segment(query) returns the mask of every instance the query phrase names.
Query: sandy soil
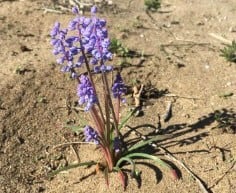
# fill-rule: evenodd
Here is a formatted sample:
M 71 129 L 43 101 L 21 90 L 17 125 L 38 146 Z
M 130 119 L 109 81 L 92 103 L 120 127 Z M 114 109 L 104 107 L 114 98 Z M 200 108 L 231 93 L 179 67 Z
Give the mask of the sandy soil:
M 115 5 L 101 8 L 100 15 L 108 20 L 108 25 L 111 37 L 116 37 L 128 48 L 144 54 L 144 58 L 136 57 L 127 59 L 129 64 L 122 68 L 122 73 L 126 82 L 130 86 L 135 82 L 139 81 L 145 85 L 146 91 L 150 88 L 156 92 L 147 94 L 143 109 L 143 116 L 132 119 L 128 124 L 147 136 L 153 130 L 149 127 L 142 126 L 146 124 L 157 126 L 158 114 L 163 115 L 169 100 L 173 105 L 171 119 L 162 124 L 163 133 L 172 133 L 174 137 L 165 141 L 161 141 L 159 145 L 166 148 L 179 160 L 185 163 L 203 182 L 208 192 L 221 193 L 236 193 L 236 168 L 235 164 L 236 154 L 235 128 L 236 116 L 236 64 L 227 62 L 220 55 L 220 51 L 224 46 L 222 41 L 208 34 L 212 33 L 231 41 L 236 39 L 236 32 L 231 29 L 236 29 L 236 0 L 212 0 L 208 1 L 198 0 L 163 0 L 159 12 L 146 14 L 143 1 L 134 0 L 128 1 L 114 1 Z M 54 57 L 51 52 L 49 31 L 56 20 L 66 25 L 72 16 L 70 12 L 60 13 L 44 12 L 44 8 L 49 8 L 53 6 L 53 1 L 40 0 L 36 1 L 24 0 L 15 1 L 0 0 L 0 142 L 0 193 L 21 193 L 44 192 L 51 193 L 80 192 L 123 192 L 123 188 L 117 178 L 117 174 L 111 174 L 110 188 L 105 185 L 102 172 L 93 176 L 94 168 L 76 168 L 63 173 L 50 180 L 44 176 L 49 168 L 56 169 L 61 166 L 77 160 L 71 148 L 53 149 L 56 145 L 79 138 L 63 127 L 67 123 L 80 124 L 79 115 L 74 111 L 66 107 L 76 101 L 76 83 L 70 80 L 67 75 L 60 73 Z M 138 167 L 142 171 L 140 188 L 134 179 L 129 178 L 126 192 L 134 192 L 193 193 L 202 192 L 197 182 L 176 162 L 167 158 L 159 151 L 154 152 L 176 167 L 181 177 L 177 182 L 163 168 L 148 164 L 142 164 L 144 160 L 138 160 Z M 81 160 L 88 160 L 99 157 L 98 152 L 93 146 L 79 147 Z M 220 115 L 220 120 L 228 120 L 229 124 L 220 127 L 216 119 L 216 115 Z M 118 65 L 123 59 L 115 56 L 113 64 Z M 228 97 L 221 97 L 229 93 L 233 93 Z M 123 107 L 125 112 L 128 107 Z

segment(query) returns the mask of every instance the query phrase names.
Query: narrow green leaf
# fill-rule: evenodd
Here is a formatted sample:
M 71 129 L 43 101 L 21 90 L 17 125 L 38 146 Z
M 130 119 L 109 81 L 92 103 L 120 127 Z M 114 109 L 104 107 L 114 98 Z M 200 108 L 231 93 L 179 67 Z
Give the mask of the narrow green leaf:
M 137 110 L 135 107 L 135 109 L 131 111 L 122 119 L 120 124 L 119 125 L 118 129 L 120 130 L 122 127 L 123 129 L 123 127 L 128 121 L 136 111 Z
M 77 132 L 83 131 L 85 126 L 78 126 L 68 125 L 63 126 L 66 128 L 70 128 L 72 131 Z
M 168 169 L 172 170 L 172 167 L 168 164 L 166 163 L 156 156 L 150 155 L 151 154 L 141 153 L 132 153 L 125 156 L 127 158 L 140 157 L 150 159 L 154 161 L 160 165 Z
M 77 132 L 83 131 L 84 127 L 87 125 L 87 121 L 83 118 L 80 116 L 79 117 L 80 121 L 80 125 L 77 126 L 73 125 L 66 125 L 63 127 L 72 129 L 72 131 Z
M 130 163 L 132 167 L 131 176 L 134 177 L 136 172 L 135 165 L 134 161 L 131 159 L 127 157 L 123 157 L 119 159 L 116 165 L 117 168 L 119 168 L 119 166 L 122 162 L 126 161 Z
M 151 143 L 152 142 L 156 141 L 161 140 L 167 139 L 173 136 L 173 135 L 168 134 L 166 135 L 158 135 L 148 140 L 139 142 L 140 143 L 135 144 L 129 148 L 127 152 L 124 154 L 128 154 L 133 151 L 140 148 L 145 146 Z
M 49 176 L 52 177 L 57 174 L 63 171 L 64 171 L 74 168 L 84 166 L 91 166 L 97 164 L 96 162 L 92 161 L 88 162 L 86 162 L 74 164 L 69 165 L 65 167 L 63 167 L 57 170 L 50 173 Z

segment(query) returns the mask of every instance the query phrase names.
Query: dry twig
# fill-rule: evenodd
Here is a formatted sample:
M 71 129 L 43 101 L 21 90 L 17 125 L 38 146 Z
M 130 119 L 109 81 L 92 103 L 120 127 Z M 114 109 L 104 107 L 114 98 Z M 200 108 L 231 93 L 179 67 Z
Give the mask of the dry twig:
M 213 183 L 214 184 L 209 187 L 212 188 L 218 184 L 230 171 L 232 169 L 233 169 L 236 163 L 236 161 L 233 161 L 233 164 L 224 172 L 225 173 L 221 175 L 221 176 Z
M 47 8 L 41 8 L 44 10 L 44 14 L 49 13 L 53 13 L 62 14 L 63 12 L 55 9 Z
M 88 7 L 94 5 L 91 3 L 85 3 L 81 2 L 78 0 L 69 0 L 69 3 L 73 6 L 78 6 L 78 4 L 80 8 L 82 8 L 86 6 Z
M 222 42 L 226 44 L 231 45 L 232 41 L 229 40 L 224 38 L 224 37 L 221 36 L 213 33 L 209 33 L 210 36 L 216 39 L 221 41 Z
M 67 146 L 79 144 L 90 145 L 95 145 L 95 143 L 89 142 L 69 142 L 60 144 L 54 146 L 53 149 L 59 148 L 59 147 L 63 146 Z
M 209 189 L 205 187 L 205 186 L 200 178 L 191 171 L 184 163 L 179 160 L 166 149 L 162 147 L 157 145 L 156 143 L 152 142 L 150 145 L 154 146 L 152 147 L 157 147 L 162 150 L 165 154 L 165 155 L 168 159 L 172 160 L 177 163 L 185 169 L 195 180 L 199 186 L 203 193 L 210 193 Z M 134 133 L 143 140 L 147 140 L 147 137 L 143 135 L 139 132 L 138 133 L 135 129 L 134 132 Z
M 133 90 L 133 94 L 135 105 L 135 107 L 140 107 L 140 102 L 141 104 L 140 99 L 142 97 L 140 97 L 143 90 L 144 85 L 142 84 L 139 90 L 136 85 L 135 87 L 134 85 Z
M 67 145 L 71 145 L 69 146 L 73 149 L 72 150 L 76 156 L 78 163 L 80 163 L 80 157 L 78 151 L 76 149 L 76 144 L 69 142 L 67 143 L 71 143 Z M 64 137 L 68 142 L 68 140 L 64 135 Z M 81 143 L 80 141 L 79 143 Z M 64 144 L 65 146 L 65 143 Z
M 205 186 L 200 178 L 191 171 L 185 164 L 186 163 L 184 163 L 179 160 L 166 149 L 162 147 L 158 147 L 163 151 L 164 151 L 166 157 L 167 157 L 175 162 L 179 165 L 181 166 L 192 176 L 199 186 L 203 193 L 210 193 L 209 189 L 205 187 Z
M 155 133 L 158 133 L 161 129 L 162 128 L 160 115 L 159 113 L 157 116 L 158 117 L 157 126 L 155 130 Z
M 163 96 L 168 97 L 173 97 L 186 99 L 195 100 L 203 100 L 201 98 L 193 97 L 179 96 L 175 94 L 166 94 Z
M 172 103 L 173 102 L 169 101 L 168 102 L 165 113 L 163 116 L 164 123 L 165 122 L 166 122 L 171 118 L 172 114 Z

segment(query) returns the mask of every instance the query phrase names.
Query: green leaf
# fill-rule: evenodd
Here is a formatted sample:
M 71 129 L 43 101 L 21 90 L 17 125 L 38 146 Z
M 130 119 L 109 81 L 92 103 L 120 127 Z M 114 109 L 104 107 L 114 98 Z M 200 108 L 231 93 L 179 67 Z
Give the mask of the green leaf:
M 173 169 L 170 165 L 163 161 L 159 158 L 157 156 L 149 155 L 151 154 L 141 153 L 132 153 L 125 156 L 127 158 L 140 157 L 150 159 L 154 161 L 158 164 L 168 169 L 172 174 L 174 178 L 174 179 L 178 179 L 178 176 L 175 169 Z
M 123 129 L 123 127 L 129 120 L 136 111 L 137 109 L 136 107 L 135 109 L 131 111 L 122 119 L 120 124 L 119 125 L 118 129 L 120 130 L 122 127 Z
M 63 127 L 73 129 L 71 130 L 75 132 L 79 132 L 83 131 L 84 127 L 87 125 L 87 121 L 83 118 L 80 116 L 79 117 L 80 121 L 80 125 L 77 126 L 73 125 L 66 125 Z
M 130 163 L 132 167 L 131 176 L 131 177 L 135 177 L 136 172 L 135 165 L 134 161 L 131 159 L 127 157 L 123 157 L 119 159 L 116 165 L 117 168 L 119 168 L 119 166 L 122 162 L 126 161 Z
M 172 170 L 172 167 L 168 164 L 166 163 L 156 156 L 150 155 L 151 154 L 141 153 L 132 153 L 125 156 L 127 158 L 140 157 L 149 159 L 154 161 L 158 164 L 168 169 Z
M 74 168 L 84 166 L 91 166 L 97 164 L 96 162 L 92 161 L 88 162 L 86 162 L 74 164 L 69 165 L 65 167 L 63 167 L 57 170 L 50 173 L 49 176 L 52 177 L 57 174 L 63 171 L 64 171 Z
M 168 134 L 166 135 L 158 135 L 148 140 L 144 141 L 142 141 L 130 147 L 126 153 L 125 151 L 125 155 L 130 153 L 135 150 L 150 144 L 150 143 L 155 141 L 167 139 L 173 136 L 173 135 Z
M 145 6 L 146 6 L 148 10 L 156 10 L 160 8 L 161 6 L 160 0 L 145 0 Z
M 83 131 L 85 126 L 76 126 L 70 125 L 66 125 L 63 127 L 72 129 L 72 131 L 77 132 Z
M 234 40 L 231 45 L 227 45 L 227 46 L 220 50 L 221 51 L 221 55 L 219 56 L 225 57 L 226 60 L 232 62 L 236 62 L 236 43 Z

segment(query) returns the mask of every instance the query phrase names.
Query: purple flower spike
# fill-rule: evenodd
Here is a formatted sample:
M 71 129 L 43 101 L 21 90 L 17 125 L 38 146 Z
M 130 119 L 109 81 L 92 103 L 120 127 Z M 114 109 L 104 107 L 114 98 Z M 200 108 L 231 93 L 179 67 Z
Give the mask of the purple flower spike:
M 94 68 L 94 72 L 97 73 L 104 72 L 108 72 L 112 70 L 113 70 L 113 66 L 110 66 L 102 65 L 100 66 L 95 66 Z
M 104 63 L 112 59 L 112 54 L 109 50 L 110 41 L 108 37 L 108 33 L 106 27 L 106 20 L 96 17 L 97 7 L 93 6 L 91 9 L 91 17 L 85 17 L 79 15 L 79 11 L 77 7 L 73 7 L 72 12 L 77 15 L 69 23 L 68 27 L 64 29 L 60 29 L 60 23 L 56 22 L 50 34 L 51 36 L 51 44 L 53 47 L 53 54 L 57 56 L 57 61 L 62 67 L 62 71 L 71 73 L 71 77 L 77 77 L 74 75 L 78 72 L 77 68 L 83 67 L 83 65 L 86 61 L 84 58 L 88 56 L 89 64 L 92 65 L 97 72 L 103 72 L 112 70 L 112 68 Z M 73 33 L 70 32 L 73 31 Z
M 121 96 L 121 95 L 125 94 L 126 90 L 126 87 L 120 74 L 119 72 L 116 76 L 116 78 L 112 87 L 112 91 L 114 98 L 120 98 Z
M 94 5 L 91 9 L 91 13 L 94 14 L 98 13 L 97 12 L 97 7 L 95 6 Z
M 121 144 L 122 146 L 121 141 L 118 137 L 115 137 L 113 143 L 113 148 L 117 154 L 118 153 L 121 151 Z
M 79 10 L 78 7 L 73 7 L 72 9 L 72 13 L 75 14 L 79 14 Z
M 89 126 L 85 126 L 84 130 L 85 140 L 87 142 L 93 142 L 98 145 L 99 143 L 98 133 L 91 127 Z
M 81 75 L 80 78 L 80 82 L 78 86 L 77 93 L 77 94 L 79 98 L 79 104 L 82 105 L 86 104 L 85 109 L 85 111 L 89 111 L 92 106 L 97 103 L 97 96 L 95 95 L 94 88 L 93 88 L 91 83 L 88 77 L 84 75 Z
M 57 21 L 54 25 L 53 29 L 52 29 L 50 34 L 53 39 L 59 32 L 60 27 L 60 23 L 58 22 Z

